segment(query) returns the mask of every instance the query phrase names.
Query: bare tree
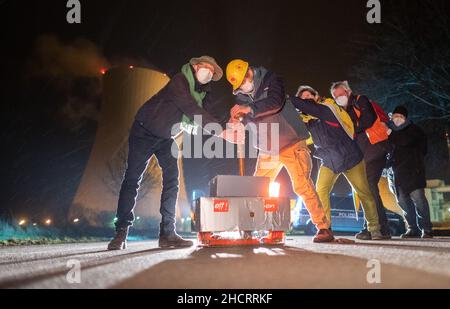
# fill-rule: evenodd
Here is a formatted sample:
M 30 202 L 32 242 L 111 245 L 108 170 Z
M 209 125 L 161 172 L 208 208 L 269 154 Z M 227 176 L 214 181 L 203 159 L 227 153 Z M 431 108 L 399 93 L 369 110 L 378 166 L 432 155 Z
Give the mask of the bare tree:
M 351 72 L 356 79 L 355 88 L 359 91 L 368 95 L 382 105 L 386 110 L 391 111 L 397 104 L 403 104 L 407 106 L 413 119 L 417 121 L 435 119 L 450 120 L 450 19 L 445 1 L 423 0 L 425 1 L 390 1 L 384 9 L 392 12 L 368 39 L 356 42 L 355 48 L 360 52 L 365 53 L 365 57 Z M 405 14 L 405 12 L 413 13 L 417 18 L 411 18 L 411 14 Z
M 383 2 L 383 9 L 386 13 L 382 24 L 371 29 L 375 29 L 370 36 L 354 42 L 352 49 L 355 56 L 364 55 L 360 63 L 352 68 L 351 73 L 355 79 L 353 82 L 355 90 L 368 96 L 380 104 L 386 111 L 390 112 L 398 105 L 404 105 L 408 108 L 411 119 L 421 125 L 427 134 L 429 142 L 429 153 L 426 159 L 428 178 L 437 178 L 450 180 L 449 152 L 446 137 L 449 131 L 450 117 L 450 18 L 448 1 L 438 0 L 406 1 L 400 1 Z

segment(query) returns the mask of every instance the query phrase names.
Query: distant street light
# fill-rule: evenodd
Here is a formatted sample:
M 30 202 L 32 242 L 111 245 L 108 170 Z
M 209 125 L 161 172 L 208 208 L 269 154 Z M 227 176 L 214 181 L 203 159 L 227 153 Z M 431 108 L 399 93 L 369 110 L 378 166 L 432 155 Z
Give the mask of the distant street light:
M 51 219 L 47 219 L 45 222 L 45 224 L 49 226 L 50 225 L 52 224 L 52 220 Z
M 18 226 L 24 226 L 26 224 L 26 220 L 22 219 L 23 220 L 20 220 L 18 224 L 20 225 Z

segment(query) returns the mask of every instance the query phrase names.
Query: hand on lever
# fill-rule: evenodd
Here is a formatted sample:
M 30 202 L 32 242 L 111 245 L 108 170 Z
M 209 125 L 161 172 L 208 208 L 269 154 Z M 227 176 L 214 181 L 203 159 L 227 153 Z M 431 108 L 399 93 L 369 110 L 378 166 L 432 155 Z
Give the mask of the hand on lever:
M 252 112 L 252 110 L 249 106 L 245 106 L 237 105 L 237 104 L 231 109 L 230 114 L 232 119 L 239 119 L 246 116 L 248 114 Z

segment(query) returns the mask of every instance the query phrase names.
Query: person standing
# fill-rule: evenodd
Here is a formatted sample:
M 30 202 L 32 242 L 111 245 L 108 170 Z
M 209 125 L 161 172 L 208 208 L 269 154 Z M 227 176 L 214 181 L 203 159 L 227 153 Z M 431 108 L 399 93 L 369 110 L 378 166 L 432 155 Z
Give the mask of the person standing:
M 373 102 L 367 97 L 362 95 L 355 95 L 347 81 L 333 83 L 331 89 L 331 93 L 337 104 L 346 110 L 354 124 L 357 143 L 364 155 L 367 176 L 370 189 L 375 200 L 380 226 L 380 230 L 385 240 L 391 238 L 386 211 L 381 198 L 379 190 L 379 183 L 387 162 L 387 155 L 390 149 L 387 132 L 387 126 L 383 121 L 387 122 L 388 118 L 377 104 Z M 357 238 L 362 240 L 366 239 L 370 239 L 370 234 L 367 228 L 367 222 L 365 222 L 364 228 L 361 232 L 357 234 Z
M 365 218 L 368 223 L 368 228 L 370 240 L 379 240 L 383 239 L 380 229 L 376 208 L 375 201 L 369 187 L 362 153 L 354 139 L 354 130 L 353 123 L 348 114 L 331 99 L 320 100 L 318 92 L 309 86 L 300 86 L 295 98 L 291 99 L 295 107 L 306 116 L 304 119 L 311 134 L 315 149 L 315 157 L 322 161 L 316 186 L 321 201 L 329 220 L 331 220 L 331 210 L 330 195 L 334 185 L 339 176 L 343 174 L 360 197 L 362 202 Z
M 265 138 L 269 141 L 278 140 L 278 149 L 268 149 L 268 147 L 261 147 L 261 139 L 254 145 L 259 151 L 258 159 L 255 176 L 270 177 L 271 181 L 275 181 L 282 168 L 285 167 L 289 174 L 292 182 L 294 191 L 304 202 L 318 231 L 313 240 L 315 243 L 331 242 L 335 240 L 330 228 L 330 223 L 320 202 L 311 177 L 312 162 L 309 149 L 306 142 L 309 137 L 309 133 L 303 123 L 299 121 L 298 114 L 291 102 L 287 100 L 283 80 L 275 74 L 262 67 L 250 66 L 248 62 L 238 59 L 229 63 L 226 71 L 227 79 L 233 87 L 233 93 L 236 97 L 237 103 L 230 112 L 232 123 L 241 117 L 244 125 L 253 124 L 250 128 L 255 128 L 257 132 L 252 133 L 260 138 Z M 272 126 L 278 127 L 277 136 L 273 131 Z
M 427 139 L 425 134 L 421 128 L 413 123 L 408 118 L 408 110 L 403 106 L 397 106 L 393 112 L 392 116 L 392 120 L 388 123 L 390 130 L 389 140 L 394 148 L 390 154 L 390 160 L 394 174 L 394 182 L 399 204 L 404 212 L 407 223 L 407 232 L 400 237 L 404 238 L 432 238 L 433 236 L 429 205 L 425 195 L 424 189 L 426 185 L 425 169 L 424 158 L 427 152 Z
M 134 213 L 139 187 L 148 164 L 152 156 L 156 157 L 161 168 L 163 181 L 160 205 L 161 220 L 160 227 L 159 246 L 163 248 L 192 246 L 193 242 L 182 238 L 175 232 L 175 217 L 176 203 L 178 198 L 179 184 L 178 155 L 174 153 L 174 147 L 179 151 L 173 138 L 182 131 L 195 135 L 199 125 L 194 122 L 194 116 L 202 116 L 203 125 L 219 122 L 206 111 L 210 98 L 210 81 L 220 81 L 223 75 L 223 71 L 212 57 L 203 56 L 191 60 L 183 66 L 180 73 L 176 74 L 162 90 L 143 105 L 137 113 L 129 135 L 129 149 L 127 163 L 127 167 L 121 187 L 117 211 L 116 234 L 108 246 L 108 250 L 122 250 L 126 248 L 126 242 L 130 226 L 132 226 L 135 218 Z M 174 126 L 178 127 L 175 133 Z

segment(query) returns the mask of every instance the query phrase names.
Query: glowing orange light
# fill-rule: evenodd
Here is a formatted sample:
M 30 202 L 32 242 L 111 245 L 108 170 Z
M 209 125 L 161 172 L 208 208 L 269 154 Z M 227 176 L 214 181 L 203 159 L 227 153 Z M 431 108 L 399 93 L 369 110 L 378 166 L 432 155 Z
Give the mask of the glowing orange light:
M 269 188 L 269 196 L 272 198 L 278 198 L 280 194 L 280 184 L 275 182 L 271 182 Z
M 103 67 L 100 71 L 101 74 L 104 75 L 106 74 L 107 70 L 104 68 Z

